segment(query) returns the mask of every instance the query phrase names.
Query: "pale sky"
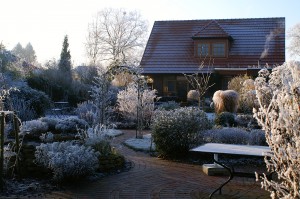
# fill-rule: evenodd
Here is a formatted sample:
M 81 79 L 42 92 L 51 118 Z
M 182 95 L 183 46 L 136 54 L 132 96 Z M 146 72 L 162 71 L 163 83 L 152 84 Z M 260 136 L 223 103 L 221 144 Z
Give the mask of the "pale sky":
M 300 22 L 300 0 L 152 0 L 148 1 L 138 0 L 0 0 L 0 40 L 10 51 L 19 41 L 24 48 L 29 41 L 35 50 L 38 61 L 43 64 L 47 60 L 54 58 L 59 59 L 63 41 L 65 35 L 68 35 L 72 60 L 75 66 L 86 62 L 84 43 L 86 38 L 88 24 L 92 21 L 93 17 L 96 13 L 104 8 L 123 8 L 129 11 L 137 10 L 145 20 L 149 21 L 149 34 L 155 21 L 160 20 L 184 20 L 207 19 L 253 18 L 272 17 L 286 17 L 286 32 L 296 24 Z M 287 52 L 286 57 L 290 59 Z

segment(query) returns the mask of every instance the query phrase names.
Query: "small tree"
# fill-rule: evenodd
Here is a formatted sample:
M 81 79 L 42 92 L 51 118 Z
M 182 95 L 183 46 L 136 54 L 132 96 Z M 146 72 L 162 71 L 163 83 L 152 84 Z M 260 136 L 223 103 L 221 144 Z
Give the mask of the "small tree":
M 198 92 L 198 106 L 200 109 L 201 105 L 202 99 L 204 96 L 208 89 L 214 85 L 214 83 L 211 84 L 210 82 L 211 74 L 212 74 L 210 70 L 209 72 L 209 68 L 208 66 L 206 73 L 204 70 L 204 62 L 202 62 L 199 67 L 197 72 L 193 74 L 187 75 L 189 74 L 184 74 L 188 82 L 191 86 L 192 88 Z
M 258 110 L 254 110 L 254 116 L 265 131 L 266 140 L 271 149 L 271 153 L 265 159 L 268 171 L 277 173 L 278 177 L 277 179 L 269 180 L 266 176 L 262 177 L 263 181 L 262 186 L 271 193 L 271 198 L 284 198 L 289 199 L 300 198 L 300 152 L 300 136 L 299 132 L 300 126 L 300 62 L 290 62 L 274 68 L 270 76 L 267 70 L 260 71 L 259 76 L 255 81 L 256 95 L 260 106 Z
M 91 96 L 93 100 L 93 104 L 97 107 L 97 112 L 96 114 L 98 119 L 99 120 L 95 122 L 99 124 L 107 125 L 107 124 L 109 117 L 109 112 L 112 94 L 110 89 L 111 85 L 111 77 L 109 73 L 103 69 L 104 70 L 102 70 L 98 72 L 98 76 L 94 78 L 94 84 L 91 88 Z
M 142 136 L 142 131 L 145 125 L 149 126 L 154 109 L 154 99 L 156 96 L 155 92 L 157 91 L 153 90 L 146 89 L 143 79 L 139 78 L 138 78 L 136 82 L 134 83 L 129 84 L 124 91 L 120 91 L 118 94 L 118 100 L 117 98 L 118 106 L 119 110 L 125 118 L 131 121 L 136 121 L 137 123 L 137 128 L 138 132 L 136 136 L 141 138 Z

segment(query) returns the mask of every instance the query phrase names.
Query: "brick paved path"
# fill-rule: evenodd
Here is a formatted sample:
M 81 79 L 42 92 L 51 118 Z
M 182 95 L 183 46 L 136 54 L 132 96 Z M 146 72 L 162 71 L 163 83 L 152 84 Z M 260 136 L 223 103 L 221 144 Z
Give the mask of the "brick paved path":
M 168 161 L 153 157 L 146 153 L 134 151 L 120 144 L 124 140 L 134 137 L 136 131 L 124 131 L 124 135 L 118 137 L 113 140 L 112 145 L 129 160 L 133 163 L 133 168 L 126 172 L 101 178 L 98 181 L 70 187 L 64 192 L 55 192 L 51 194 L 44 195 L 43 198 L 67 198 L 90 199 L 177 199 L 186 199 L 191 198 L 200 199 L 208 198 L 208 196 L 216 187 L 227 179 L 223 177 L 214 177 L 203 174 L 200 165 L 192 165 Z M 253 179 L 236 177 L 227 185 L 223 189 L 223 195 L 216 194 L 214 198 L 243 199 L 262 199 L 269 198 L 269 193 L 260 188 L 260 184 Z

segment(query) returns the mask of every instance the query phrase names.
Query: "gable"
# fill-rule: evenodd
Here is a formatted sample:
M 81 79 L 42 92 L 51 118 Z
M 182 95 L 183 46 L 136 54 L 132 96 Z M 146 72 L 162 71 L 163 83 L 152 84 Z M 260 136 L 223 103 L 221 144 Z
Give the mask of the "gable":
M 228 38 L 231 36 L 216 22 L 218 21 L 212 20 L 206 25 L 198 32 L 192 37 L 193 39 L 210 38 Z
M 252 19 L 226 19 L 204 20 L 168 21 L 157 21 L 155 22 L 142 58 L 141 65 L 145 73 L 192 73 L 197 71 L 198 67 L 203 61 L 207 65 L 212 61 L 209 57 L 205 59 L 194 56 L 194 39 L 217 38 L 229 38 L 230 42 L 228 48 L 228 57 L 225 59 L 213 59 L 213 68 L 238 68 L 257 67 L 259 62 L 262 65 L 268 64 L 269 66 L 282 64 L 285 60 L 285 18 L 254 18 Z

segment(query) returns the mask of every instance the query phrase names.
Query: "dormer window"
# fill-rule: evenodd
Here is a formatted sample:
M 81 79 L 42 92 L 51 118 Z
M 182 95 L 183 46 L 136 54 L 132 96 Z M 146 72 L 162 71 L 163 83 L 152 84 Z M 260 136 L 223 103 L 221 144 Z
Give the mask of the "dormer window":
M 212 46 L 212 56 L 215 57 L 225 57 L 225 50 L 226 52 L 225 47 L 226 46 L 225 43 L 213 43 Z
M 195 56 L 203 58 L 210 57 L 218 58 L 222 58 L 227 57 L 227 51 L 228 53 L 227 47 L 228 45 L 226 40 L 222 41 L 214 40 L 203 40 L 205 39 L 201 40 L 195 41 Z
M 210 52 L 209 54 L 210 50 L 210 44 L 208 43 L 198 43 L 197 46 L 198 50 L 197 48 L 197 56 L 201 57 L 205 57 L 209 56 Z
M 228 49 L 229 44 L 229 41 L 232 39 L 230 35 L 215 21 L 211 21 L 198 32 L 192 38 L 194 41 L 195 49 L 194 47 L 196 57 L 204 58 L 208 57 L 219 58 L 226 58 L 228 55 L 229 47 Z

